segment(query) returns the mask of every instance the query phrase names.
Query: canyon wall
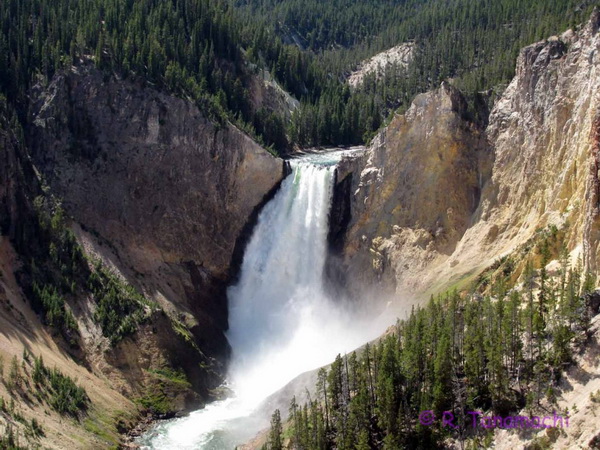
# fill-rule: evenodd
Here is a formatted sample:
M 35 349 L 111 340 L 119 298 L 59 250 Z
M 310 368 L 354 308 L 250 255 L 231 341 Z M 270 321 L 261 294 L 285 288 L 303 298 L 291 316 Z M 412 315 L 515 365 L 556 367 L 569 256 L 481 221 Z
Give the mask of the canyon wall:
M 597 107 L 600 94 L 599 15 L 594 13 L 589 23 L 581 28 L 524 48 L 518 58 L 516 75 L 492 110 L 487 128 L 483 131 L 469 120 L 459 94 L 445 83 L 436 91 L 418 96 L 406 114 L 396 117 L 372 142 L 365 156 L 356 163 L 348 162 L 341 169 L 338 192 L 346 176 L 353 179 L 349 199 L 351 219 L 343 239 L 341 258 L 351 280 L 359 279 L 362 286 L 378 286 L 419 295 L 460 283 L 527 240 L 539 229 L 551 224 L 568 229 L 569 249 L 592 271 L 598 271 L 598 125 L 600 121 Z
M 147 280 L 144 284 L 147 291 L 165 302 L 165 307 L 174 304 L 189 311 L 200 321 L 198 329 L 205 344 L 221 351 L 226 345 L 221 334 L 228 324 L 224 290 L 230 279 L 232 263 L 238 242 L 250 220 L 285 174 L 283 162 L 271 156 L 247 136 L 229 124 L 217 126 L 209 120 L 190 102 L 135 83 L 108 78 L 88 65 L 56 78 L 48 88 L 40 92 L 32 107 L 29 138 L 32 160 L 53 192 L 60 198 L 66 211 L 92 235 L 108 241 L 130 275 Z
M 216 393 L 212 391 L 222 383 L 230 350 L 225 335 L 227 328 L 226 288 L 236 278 L 245 245 L 262 206 L 273 196 L 286 172 L 286 165 L 229 123 L 218 124 L 206 118 L 193 102 L 168 94 L 138 80 L 126 80 L 96 70 L 91 64 L 82 64 L 56 75 L 48 86 L 37 86 L 32 90 L 28 121 L 24 133 L 4 108 L 0 112 L 0 211 L 2 235 L 0 239 L 0 299 L 4 307 L 0 311 L 0 357 L 7 361 L 28 351 L 58 365 L 64 373 L 79 379 L 88 392 L 94 406 L 93 421 L 102 415 L 104 434 L 118 440 L 116 412 L 135 415 L 144 399 L 161 407 L 161 395 L 167 395 L 169 412 L 197 407 Z M 142 293 L 149 303 L 135 332 L 115 343 L 106 338 L 95 314 L 98 304 L 85 282 L 64 298 L 78 325 L 77 344 L 69 343 L 32 311 L 31 299 L 24 293 L 31 278 L 22 272 L 23 262 L 35 257 L 36 225 L 36 198 L 62 205 L 68 226 L 87 255 L 91 271 L 99 262 L 123 283 Z M 50 430 L 48 445 L 60 448 L 60 417 L 50 416 L 44 426 Z M 97 448 L 108 445 L 108 441 L 98 441 L 93 432 L 79 427 L 72 433 Z M 173 371 L 182 370 L 190 386 L 172 381 Z
M 218 126 L 206 118 L 192 102 L 168 95 L 150 87 L 104 75 L 90 66 L 81 66 L 70 72 L 56 77 L 50 86 L 40 91 L 32 105 L 28 139 L 33 162 L 54 194 L 61 199 L 66 212 L 81 226 L 80 236 L 93 253 L 102 254 L 129 279 L 133 280 L 169 314 L 177 314 L 186 322 L 203 352 L 225 358 L 229 348 L 223 333 L 227 327 L 227 309 L 225 290 L 242 255 L 242 248 L 258 210 L 268 199 L 284 175 L 284 162 L 273 157 L 247 136 L 229 124 Z M 103 242 L 108 249 L 97 249 Z
M 366 152 L 361 158 L 344 161 L 338 171 L 338 192 L 345 188 L 350 218 L 346 227 L 342 252 L 352 292 L 375 285 L 385 291 L 417 289 L 425 272 L 451 255 L 471 223 L 470 218 L 479 204 L 482 188 L 489 175 L 491 153 L 479 128 L 467 119 L 467 105 L 461 93 L 446 82 L 438 90 L 417 96 L 406 114 L 395 116 L 389 125 L 374 138 Z

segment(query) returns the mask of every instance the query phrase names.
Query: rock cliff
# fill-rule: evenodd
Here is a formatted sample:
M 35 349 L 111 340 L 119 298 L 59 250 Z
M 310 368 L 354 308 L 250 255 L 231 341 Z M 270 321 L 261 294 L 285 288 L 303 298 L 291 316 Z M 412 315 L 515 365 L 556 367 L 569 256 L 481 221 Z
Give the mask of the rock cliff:
M 365 78 L 372 75 L 378 80 L 382 79 L 390 69 L 406 69 L 410 64 L 414 57 L 416 47 L 414 42 L 407 42 L 391 48 L 380 53 L 361 63 L 358 68 L 349 75 L 347 81 L 352 88 L 360 87 L 363 83 Z
M 437 91 L 417 97 L 407 113 L 396 117 L 373 141 L 364 158 L 344 171 L 352 175 L 351 215 L 342 250 L 344 263 L 365 285 L 382 284 L 418 294 L 451 285 L 474 274 L 531 237 L 541 227 L 551 224 L 568 227 L 569 247 L 574 256 L 581 255 L 588 268 L 598 271 L 598 138 L 600 118 L 597 107 L 600 94 L 599 15 L 595 13 L 586 27 L 526 47 L 519 55 L 515 77 L 492 110 L 487 128 L 483 131 L 464 118 L 464 107 L 457 92 L 445 84 Z
M 343 163 L 338 172 L 338 188 L 350 178 L 349 199 L 351 219 L 348 223 L 343 252 L 349 269 L 354 275 L 348 277 L 357 287 L 377 284 L 386 289 L 396 286 L 400 289 L 413 287 L 427 267 L 449 257 L 470 225 L 470 218 L 478 206 L 483 184 L 488 176 L 490 155 L 480 130 L 465 118 L 467 106 L 460 92 L 445 82 L 437 91 L 419 95 L 405 115 L 396 115 L 390 125 L 377 135 L 363 157 Z
M 83 381 L 95 408 L 90 420 L 105 420 L 102 430 L 114 430 L 119 418 L 112 418 L 114 410 L 133 415 L 137 407 L 120 395 L 162 407 L 160 395 L 169 395 L 168 410 L 198 407 L 221 382 L 230 348 L 224 334 L 227 328 L 226 286 L 236 277 L 246 241 L 261 207 L 275 192 L 286 171 L 285 163 L 267 152 L 241 131 L 227 123 L 219 125 L 209 121 L 192 102 L 166 93 L 137 80 L 125 80 L 98 71 L 91 65 L 80 65 L 55 76 L 49 86 L 38 86 L 32 91 L 28 122 L 21 136 L 3 105 L 0 114 L 0 226 L 0 290 L 2 333 L 0 337 L 0 356 L 6 361 L 26 350 L 59 364 L 64 372 Z M 42 195 L 61 204 L 70 219 L 66 222 L 91 261 L 100 261 L 115 277 L 143 294 L 150 303 L 135 333 L 111 345 L 95 317 L 98 299 L 87 293 L 85 283 L 64 299 L 78 324 L 77 348 L 71 348 L 49 327 L 43 326 L 18 283 L 23 260 L 33 257 L 25 249 L 31 225 L 37 223 L 34 198 Z M 177 380 L 170 370 L 182 370 L 191 390 Z M 95 439 L 82 428 L 74 434 L 87 443 Z M 62 432 L 58 428 L 49 434 L 49 439 L 60 439 Z M 46 427 L 60 426 L 51 416 Z M 61 447 L 56 441 L 48 442 L 50 446 Z M 108 445 L 106 440 L 93 446 Z
M 270 155 L 247 136 L 229 124 L 218 127 L 206 118 L 191 102 L 168 95 L 138 83 L 107 77 L 88 66 L 81 66 L 71 72 L 58 76 L 47 89 L 40 91 L 31 109 L 29 140 L 32 160 L 55 195 L 62 199 L 64 208 L 84 228 L 88 243 L 109 242 L 115 263 L 128 278 L 133 278 L 169 312 L 191 315 L 194 324 L 191 329 L 202 349 L 211 355 L 227 355 L 227 345 L 222 332 L 227 329 L 227 309 L 225 291 L 241 255 L 240 249 L 252 217 L 277 186 L 284 173 L 284 163 Z

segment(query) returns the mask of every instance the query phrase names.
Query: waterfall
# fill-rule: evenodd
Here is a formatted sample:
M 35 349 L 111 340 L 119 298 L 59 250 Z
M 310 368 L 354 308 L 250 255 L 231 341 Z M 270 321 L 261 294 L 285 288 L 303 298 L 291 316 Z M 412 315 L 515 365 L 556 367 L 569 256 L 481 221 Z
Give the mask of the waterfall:
M 230 329 L 227 335 L 232 348 L 232 359 L 228 375 L 229 385 L 235 395 L 225 400 L 214 403 L 184 418 L 159 424 L 139 442 L 147 448 L 168 449 L 201 449 L 228 450 L 250 438 L 268 424 L 268 418 L 252 418 L 252 413 L 266 397 L 300 374 L 331 362 L 337 354 L 352 350 L 382 332 L 382 324 L 351 312 L 340 303 L 325 294 L 323 274 L 327 256 L 328 219 L 331 203 L 335 166 L 344 152 L 331 152 L 290 161 L 292 172 L 283 182 L 279 191 L 263 210 L 245 252 L 238 283 L 228 289 Z
M 319 321 L 317 313 L 322 312 L 328 301 L 323 291 L 323 273 L 327 252 L 328 217 L 330 207 L 334 166 L 318 165 L 303 161 L 292 161 L 292 174 L 284 181 L 280 193 L 265 209 L 259 220 L 254 234 L 248 246 L 242 267 L 240 282 L 229 289 L 228 296 L 230 300 L 230 330 L 228 336 L 233 352 L 231 371 L 232 383 L 241 389 L 247 387 L 252 391 L 239 393 L 245 397 L 253 396 L 260 400 L 302 371 L 311 356 L 303 351 L 306 346 L 304 340 L 311 339 L 311 333 L 305 327 Z M 298 355 L 294 361 L 289 356 L 290 351 Z

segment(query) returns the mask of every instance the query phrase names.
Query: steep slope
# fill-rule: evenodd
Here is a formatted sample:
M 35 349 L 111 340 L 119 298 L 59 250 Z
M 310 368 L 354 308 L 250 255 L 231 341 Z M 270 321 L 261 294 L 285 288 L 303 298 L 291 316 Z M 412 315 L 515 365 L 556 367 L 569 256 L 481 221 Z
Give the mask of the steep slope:
M 35 446 L 41 443 L 51 448 L 75 448 L 85 441 L 91 447 L 106 447 L 117 442 L 119 438 L 117 425 L 127 428 L 137 413 L 137 407 L 116 389 L 111 389 L 102 373 L 92 373 L 82 365 L 77 364 L 56 341 L 51 330 L 43 326 L 38 316 L 32 311 L 30 303 L 25 299 L 15 276 L 21 265 L 15 248 L 26 246 L 31 236 L 31 228 L 26 225 L 32 219 L 31 198 L 40 194 L 32 168 L 28 163 L 22 140 L 16 131 L 20 129 L 13 114 L 4 102 L 0 100 L 0 212 L 2 224 L 0 239 L 0 382 L 0 437 L 7 438 L 12 432 L 19 445 Z M 31 360 L 34 356 L 43 358 L 48 368 L 59 367 L 62 373 L 75 379 L 86 391 L 93 406 L 85 419 L 85 423 L 74 420 L 67 420 L 55 411 L 50 412 L 47 405 L 31 397 L 23 402 L 23 395 L 36 395 L 35 390 L 26 374 L 31 371 Z M 34 418 L 38 422 L 42 434 L 24 437 L 23 428 L 31 430 L 29 425 Z M 23 361 L 14 377 L 12 360 L 21 361 L 24 354 L 29 355 L 29 363 Z M 91 428 L 95 424 L 103 429 L 101 434 L 95 434 Z M 3 439 L 1 445 L 7 444 Z
M 5 163 L 0 170 L 0 206 L 2 213 L 2 297 L 0 347 L 5 368 L 14 356 L 23 364 L 23 381 L 32 375 L 24 355 L 42 356 L 50 368 L 57 364 L 65 374 L 79 380 L 91 399 L 91 410 L 61 430 L 60 415 L 50 414 L 43 444 L 58 448 L 112 446 L 142 407 L 162 414 L 195 407 L 208 399 L 222 380 L 229 347 L 223 333 L 227 328 L 226 286 L 235 278 L 246 240 L 261 206 L 273 195 L 285 173 L 285 165 L 229 123 L 217 127 L 189 100 L 178 98 L 134 80 L 123 80 L 99 72 L 91 65 L 80 65 L 57 75 L 48 86 L 37 86 L 32 94 L 29 123 L 25 126 L 27 146 L 3 110 L 0 155 Z M 54 285 L 66 303 L 57 310 L 67 325 L 61 326 L 48 311 L 43 290 L 41 306 L 36 283 L 51 281 L 54 273 L 62 274 Z M 15 402 L 27 418 L 43 416 L 44 403 L 25 401 L 25 392 L 10 390 L 4 382 L 0 395 Z M 48 233 L 61 236 L 39 250 L 40 243 Z M 77 257 L 76 244 L 84 249 L 87 259 Z M 72 229 L 77 242 L 71 243 L 69 231 L 61 231 L 63 226 Z M 2 426 L 15 420 L 3 415 Z M 38 316 L 31 309 L 42 308 Z M 74 325 L 67 320 L 72 313 Z
M 354 177 L 351 201 L 351 217 L 343 250 L 346 266 L 359 275 L 368 266 L 366 278 L 390 280 L 398 289 L 419 292 L 450 285 L 488 265 L 531 237 L 536 230 L 549 224 L 568 225 L 569 249 L 583 256 L 586 266 L 595 271 L 598 254 L 598 179 L 597 170 L 598 134 L 599 58 L 598 13 L 594 13 L 589 23 L 579 31 L 572 31 L 525 48 L 519 56 L 516 75 L 493 110 L 483 138 L 474 125 L 460 118 L 460 109 L 442 106 L 450 88 L 443 85 L 440 90 L 417 98 L 405 116 L 397 117 L 373 141 L 360 166 L 346 169 Z M 453 138 L 463 157 L 453 160 L 443 155 L 451 153 Z M 446 179 L 443 171 L 453 167 L 463 169 L 448 172 Z M 435 105 L 428 109 L 426 99 Z
M 414 288 L 414 283 L 420 281 L 428 266 L 438 264 L 452 254 L 470 223 L 469 217 L 476 211 L 484 179 L 480 175 L 488 170 L 490 155 L 480 131 L 475 125 L 465 120 L 466 102 L 456 89 L 445 83 L 439 90 L 416 97 L 406 115 L 397 115 L 388 126 L 373 140 L 369 149 L 362 158 L 341 167 L 338 173 L 339 186 L 352 180 L 345 197 L 350 209 L 350 217 L 342 249 L 349 271 L 348 280 L 355 284 L 351 291 L 374 284 L 383 284 L 385 290 L 397 285 L 398 289 Z
M 504 450 L 525 447 L 533 448 L 546 445 L 556 449 L 585 448 L 596 449 L 600 443 L 600 430 L 598 426 L 597 416 L 600 411 L 600 339 L 600 315 L 596 315 L 592 322 L 589 333 L 590 337 L 586 350 L 576 357 L 576 364 L 567 371 L 566 375 L 560 384 L 561 393 L 558 402 L 559 411 L 568 411 L 569 424 L 560 430 L 549 430 L 533 431 L 529 433 L 516 433 L 512 430 L 494 430 L 495 449 Z M 526 415 L 525 410 L 521 414 Z
M 227 124 L 220 129 L 203 117 L 199 110 L 190 103 L 135 84 L 111 79 L 104 83 L 102 74 L 89 67 L 82 67 L 80 72 L 57 77 L 47 90 L 41 93 L 32 110 L 29 138 L 33 161 L 55 194 L 63 200 L 63 207 L 80 223 L 113 244 L 117 253 L 127 260 L 124 266 L 139 274 L 154 274 L 158 284 L 149 289 L 166 297 L 185 299 L 186 306 L 199 315 L 205 314 L 212 319 L 200 327 L 203 333 L 213 332 L 208 342 L 222 349 L 223 342 L 214 331 L 226 329 L 226 312 L 223 293 L 237 241 L 249 218 L 283 176 L 283 162 L 272 157 L 241 132 Z
M 95 236 L 108 242 L 128 278 L 133 277 L 168 311 L 176 305 L 177 309 L 190 313 L 198 321 L 190 328 L 207 353 L 225 355 L 227 345 L 222 334 L 228 324 L 224 289 L 232 274 L 231 263 L 241 256 L 240 249 L 250 218 L 283 177 L 283 162 L 272 157 L 241 132 L 228 125 L 220 129 L 203 117 L 199 110 L 190 103 L 138 85 L 113 79 L 104 82 L 102 74 L 89 67 L 82 67 L 80 72 L 57 77 L 33 107 L 29 138 L 33 162 L 69 214 L 88 231 L 88 242 L 92 245 Z

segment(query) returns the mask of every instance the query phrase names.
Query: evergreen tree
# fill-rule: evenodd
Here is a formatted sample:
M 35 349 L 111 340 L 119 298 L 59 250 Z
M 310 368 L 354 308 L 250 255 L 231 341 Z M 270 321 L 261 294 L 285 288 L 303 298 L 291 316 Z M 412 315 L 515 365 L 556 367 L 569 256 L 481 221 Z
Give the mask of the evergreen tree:
M 271 419 L 271 427 L 269 435 L 268 444 L 268 450 L 283 450 L 283 430 L 280 412 L 277 408 L 274 412 Z

